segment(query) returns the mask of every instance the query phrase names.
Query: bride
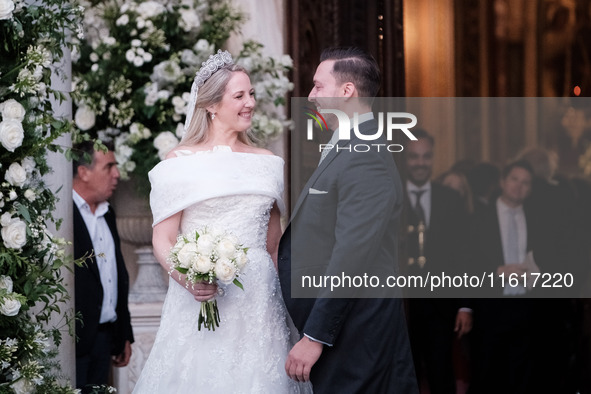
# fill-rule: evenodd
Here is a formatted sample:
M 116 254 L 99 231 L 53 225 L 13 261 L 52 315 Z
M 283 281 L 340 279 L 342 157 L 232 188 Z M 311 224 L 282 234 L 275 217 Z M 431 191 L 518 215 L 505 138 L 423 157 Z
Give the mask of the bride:
M 293 342 L 297 341 L 281 297 L 276 267 L 276 254 L 281 232 L 279 217 L 283 206 L 283 160 L 269 151 L 251 146 L 246 131 L 250 127 L 255 103 L 254 90 L 244 69 L 234 64 L 229 53 L 218 51 L 197 72 L 191 94 L 184 135 L 179 146 L 169 153 L 149 174 L 152 189 L 150 199 L 153 216 L 153 244 L 155 257 L 171 276 L 168 293 L 163 307 L 162 320 L 153 348 L 133 393 L 294 393 L 311 391 L 310 387 L 290 380 L 284 369 L 285 360 Z M 245 290 L 232 285 L 227 286 L 205 283 L 187 284 L 184 275 L 171 269 L 167 259 L 179 233 L 186 233 L 205 226 L 210 226 L 234 233 L 248 250 L 249 261 L 239 276 Z M 199 303 L 216 297 L 221 321 L 216 331 L 198 330 Z

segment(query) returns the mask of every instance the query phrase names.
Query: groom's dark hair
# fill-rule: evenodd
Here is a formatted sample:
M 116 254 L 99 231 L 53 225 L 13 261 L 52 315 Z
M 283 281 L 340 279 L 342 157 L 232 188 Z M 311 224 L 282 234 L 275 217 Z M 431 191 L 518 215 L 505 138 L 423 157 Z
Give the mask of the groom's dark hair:
M 381 80 L 381 75 L 379 67 L 373 56 L 359 48 L 355 47 L 332 47 L 324 50 L 321 55 L 320 61 L 335 60 L 332 73 L 339 84 L 347 82 L 351 82 L 355 85 L 360 97 L 366 97 L 371 98 L 376 97 L 380 88 Z

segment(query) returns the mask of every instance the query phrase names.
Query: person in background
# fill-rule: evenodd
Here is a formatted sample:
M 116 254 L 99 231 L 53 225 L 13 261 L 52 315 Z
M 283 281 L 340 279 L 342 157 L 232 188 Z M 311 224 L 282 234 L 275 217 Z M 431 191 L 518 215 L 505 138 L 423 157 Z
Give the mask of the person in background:
M 76 259 L 85 258 L 83 265 L 75 267 L 75 311 L 81 315 L 81 320 L 76 320 L 76 333 L 78 340 L 76 347 L 76 386 L 85 392 L 93 385 L 108 384 L 110 366 L 123 367 L 128 364 L 131 356 L 131 345 L 134 341 L 128 306 L 129 279 L 120 248 L 120 241 L 116 226 L 115 214 L 108 202 L 118 183 L 119 173 L 112 146 L 107 144 L 108 151 L 95 151 L 92 142 L 84 142 L 74 147 L 79 156 L 73 165 L 73 185 L 74 255 Z
M 468 231 L 468 216 L 461 198 L 456 191 L 431 180 L 433 169 L 434 139 L 426 130 L 413 128 L 413 133 L 417 140 L 407 142 L 404 148 L 404 163 L 406 176 L 400 250 L 402 254 L 401 264 L 406 274 L 426 277 L 427 273 L 459 274 L 464 273 L 469 260 L 469 250 L 466 242 Z M 421 290 L 412 288 L 407 292 L 408 320 L 410 337 L 415 367 L 419 381 L 426 381 L 431 393 L 456 394 L 456 379 L 453 364 L 453 351 L 454 335 L 460 338 L 472 330 L 472 311 L 468 302 L 462 299 L 445 297 L 431 298 L 424 298 Z M 421 226 L 424 226 L 422 248 L 419 234 Z
M 444 173 L 439 176 L 436 181 L 458 192 L 458 193 L 464 202 L 466 212 L 470 214 L 474 213 L 474 207 L 472 191 L 465 175 L 458 171 L 452 169 Z

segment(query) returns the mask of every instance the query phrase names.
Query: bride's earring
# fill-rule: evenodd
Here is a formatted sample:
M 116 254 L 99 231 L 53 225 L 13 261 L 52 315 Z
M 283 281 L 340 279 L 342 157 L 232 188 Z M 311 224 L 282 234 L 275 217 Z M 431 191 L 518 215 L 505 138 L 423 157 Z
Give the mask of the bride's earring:
M 215 115 L 216 114 L 212 113 L 209 115 L 211 116 L 211 120 L 214 120 L 215 119 Z

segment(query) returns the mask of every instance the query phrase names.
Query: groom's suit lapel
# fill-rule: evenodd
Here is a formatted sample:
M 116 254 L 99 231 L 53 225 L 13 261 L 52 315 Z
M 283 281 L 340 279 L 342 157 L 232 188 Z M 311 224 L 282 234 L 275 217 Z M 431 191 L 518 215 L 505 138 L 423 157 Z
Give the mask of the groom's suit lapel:
M 328 167 L 340 152 L 344 148 L 353 142 L 356 143 L 361 141 L 352 133 L 353 137 L 349 140 L 339 140 L 337 143 L 337 147 L 334 147 L 327 155 L 314 172 L 302 190 L 296 203 L 290 218 L 290 223 L 294 219 L 304 201 L 309 194 L 309 190 L 316 181 Z M 375 120 L 370 120 L 359 125 L 359 131 L 363 133 L 376 125 Z

